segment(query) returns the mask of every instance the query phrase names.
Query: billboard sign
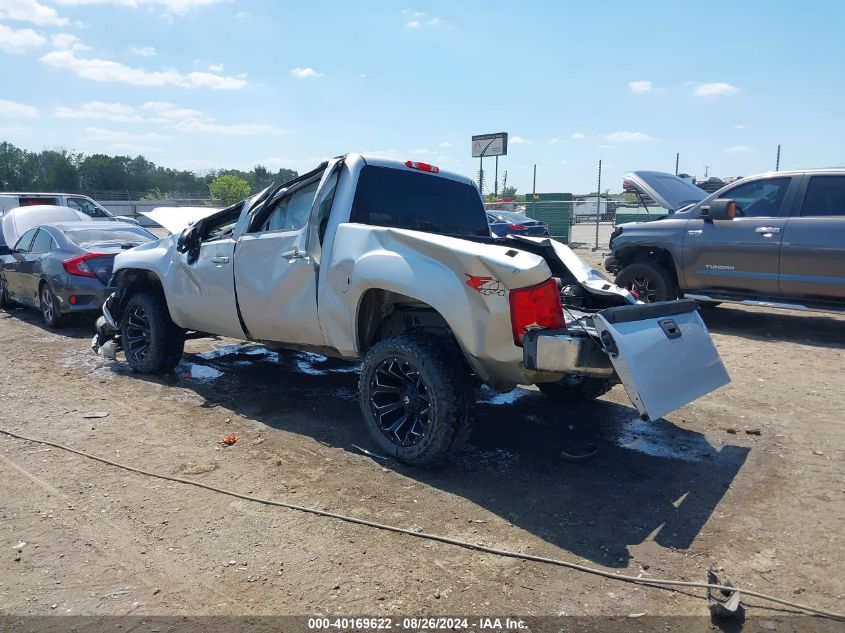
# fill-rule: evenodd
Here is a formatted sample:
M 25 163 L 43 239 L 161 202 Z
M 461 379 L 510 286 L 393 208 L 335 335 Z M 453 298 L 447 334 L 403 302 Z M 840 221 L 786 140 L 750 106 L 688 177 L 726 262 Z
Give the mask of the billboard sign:
M 507 150 L 508 134 L 503 132 L 501 133 L 485 134 L 472 136 L 472 158 L 482 157 L 507 155 Z

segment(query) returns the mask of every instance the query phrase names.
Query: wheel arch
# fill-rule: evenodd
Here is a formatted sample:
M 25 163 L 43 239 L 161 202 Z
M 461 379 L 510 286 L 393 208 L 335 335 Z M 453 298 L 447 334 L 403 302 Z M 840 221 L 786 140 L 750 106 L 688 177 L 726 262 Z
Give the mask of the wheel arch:
M 161 295 L 170 311 L 162 281 L 157 273 L 149 269 L 137 268 L 126 268 L 115 271 L 110 284 L 116 288 L 116 301 L 111 305 L 112 315 L 115 319 L 119 319 L 129 296 L 135 293 L 145 291 L 151 292 Z
M 356 345 L 359 355 L 363 356 L 378 341 L 388 337 L 406 333 L 417 332 L 425 335 L 442 337 L 452 344 L 456 345 L 467 363 L 477 375 L 483 371 L 466 351 L 457 333 L 440 310 L 421 299 L 382 288 L 370 288 L 360 296 L 356 313 L 355 326 Z
M 622 269 L 632 263 L 640 261 L 650 261 L 663 267 L 670 272 L 676 284 L 680 286 L 681 275 L 679 267 L 675 257 L 670 250 L 662 246 L 637 244 L 620 248 L 613 253 L 617 260 L 617 276 Z

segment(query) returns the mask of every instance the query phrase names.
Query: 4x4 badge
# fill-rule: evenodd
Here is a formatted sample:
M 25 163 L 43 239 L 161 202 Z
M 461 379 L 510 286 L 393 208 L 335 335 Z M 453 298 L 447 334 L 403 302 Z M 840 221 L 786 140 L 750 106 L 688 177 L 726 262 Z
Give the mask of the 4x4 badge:
M 487 296 L 495 295 L 498 296 L 504 296 L 505 292 L 505 288 L 501 282 L 489 276 L 478 276 L 465 273 L 465 276 L 468 277 L 466 284 L 481 294 Z

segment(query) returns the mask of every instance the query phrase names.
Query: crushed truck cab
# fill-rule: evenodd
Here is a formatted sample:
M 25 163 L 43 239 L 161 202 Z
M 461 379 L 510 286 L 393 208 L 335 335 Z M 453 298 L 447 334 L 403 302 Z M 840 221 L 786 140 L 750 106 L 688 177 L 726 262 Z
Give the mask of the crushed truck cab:
M 214 334 L 259 342 L 269 347 L 312 351 L 339 358 L 362 359 L 359 401 L 366 426 L 380 450 L 410 464 L 429 464 L 455 450 L 469 436 L 473 398 L 481 382 L 500 390 L 531 384 L 562 402 L 594 398 L 621 382 L 643 418 L 655 419 L 729 381 L 706 329 L 691 301 L 646 306 L 582 261 L 566 246 L 548 238 L 492 238 L 479 191 L 470 179 L 421 162 L 398 162 L 351 153 L 328 161 L 294 180 L 266 190 L 227 209 L 183 215 L 195 221 L 183 226 L 167 218 L 174 235 L 118 255 L 114 268 L 115 294 L 106 302 L 94 346 L 109 355 L 122 348 L 131 367 L 142 373 L 168 371 L 178 363 L 186 337 Z

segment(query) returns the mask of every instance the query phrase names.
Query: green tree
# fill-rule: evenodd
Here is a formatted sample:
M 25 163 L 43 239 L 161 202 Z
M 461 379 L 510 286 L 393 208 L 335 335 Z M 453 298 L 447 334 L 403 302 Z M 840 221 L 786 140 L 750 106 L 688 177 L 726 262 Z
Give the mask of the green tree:
M 79 158 L 65 150 L 44 150 L 38 155 L 39 169 L 39 177 L 35 187 L 39 189 L 44 189 L 52 191 L 77 191 L 80 186 L 77 163 Z
M 213 199 L 220 199 L 226 207 L 245 198 L 250 195 L 251 191 L 249 183 L 245 179 L 233 174 L 222 174 L 213 179 L 209 185 L 210 192 Z
M 249 174 L 248 180 L 253 192 L 256 192 L 264 189 L 273 183 L 273 175 L 267 168 L 262 165 L 256 165 Z

